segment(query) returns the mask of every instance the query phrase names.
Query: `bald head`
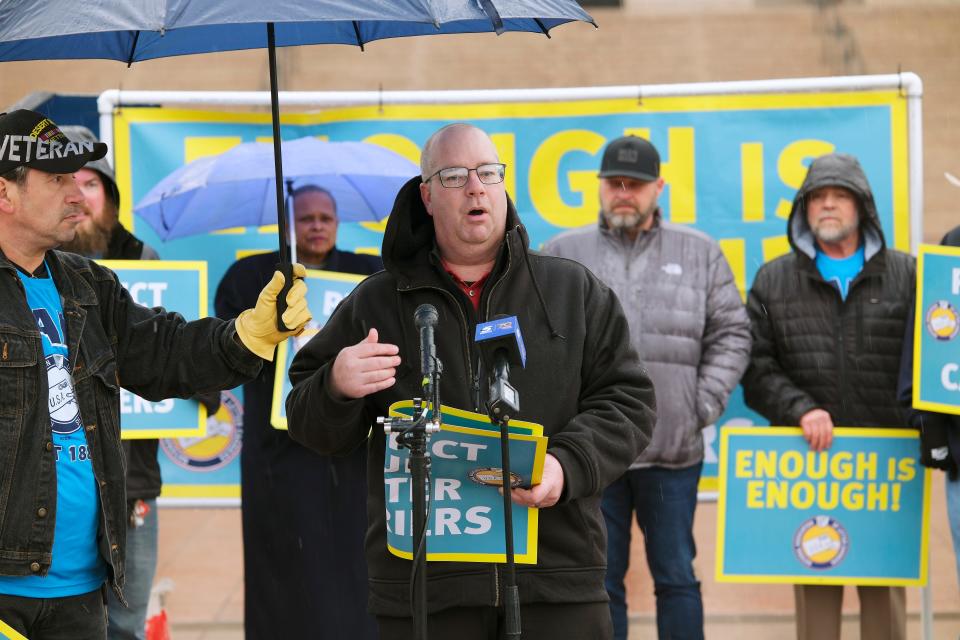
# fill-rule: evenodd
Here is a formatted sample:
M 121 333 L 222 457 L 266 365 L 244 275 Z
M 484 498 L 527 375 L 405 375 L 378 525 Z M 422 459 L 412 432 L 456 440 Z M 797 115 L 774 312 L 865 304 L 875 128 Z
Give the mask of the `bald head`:
M 467 123 L 453 123 L 440 128 L 429 137 L 422 149 L 420 163 L 422 180 L 426 179 L 440 169 L 444 168 L 442 160 L 442 150 L 448 140 L 458 138 L 463 135 L 478 134 L 486 138 L 490 143 L 492 149 L 493 145 L 488 136 L 482 129 Z

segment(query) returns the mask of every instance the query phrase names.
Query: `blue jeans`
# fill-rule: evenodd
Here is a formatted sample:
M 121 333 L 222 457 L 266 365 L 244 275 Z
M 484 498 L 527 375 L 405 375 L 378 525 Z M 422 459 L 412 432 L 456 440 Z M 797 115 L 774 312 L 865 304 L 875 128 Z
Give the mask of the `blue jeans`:
M 694 574 L 692 564 L 696 551 L 692 530 L 702 463 L 693 466 L 680 469 L 658 467 L 630 470 L 604 491 L 601 504 L 607 530 L 607 571 L 605 585 L 610 598 L 609 604 L 614 627 L 614 640 L 626 640 L 628 628 L 624 580 L 629 566 L 632 517 L 633 511 L 644 537 L 647 561 L 655 586 L 658 637 L 662 640 L 703 640 L 703 609 L 699 582 Z
M 948 476 L 944 473 L 946 486 L 947 513 L 954 547 L 955 559 L 957 565 L 958 583 L 960 583 L 960 477 L 956 480 L 951 481 Z
M 22 635 L 32 640 L 104 640 L 106 631 L 106 625 L 103 588 L 99 588 L 86 594 L 55 598 L 34 598 L 5 595 L 0 594 L 0 620 Z M 0 632 L 0 637 L 6 638 L 6 635 Z
M 157 563 L 158 547 L 158 521 L 156 499 L 144 500 L 149 509 L 141 526 L 127 528 L 126 567 L 125 585 L 123 591 L 129 607 L 123 607 L 111 590 L 108 600 L 108 640 L 145 640 L 145 625 L 148 603 Z

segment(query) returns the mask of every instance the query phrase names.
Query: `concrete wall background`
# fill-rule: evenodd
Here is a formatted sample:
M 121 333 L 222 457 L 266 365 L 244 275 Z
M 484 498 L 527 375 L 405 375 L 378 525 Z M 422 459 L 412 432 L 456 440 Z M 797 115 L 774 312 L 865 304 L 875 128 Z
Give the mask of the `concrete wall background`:
M 864 0 L 836 5 L 827 0 L 825 8 L 797 0 L 763 0 L 723 2 L 716 0 L 624 0 L 624 8 L 591 10 L 600 28 L 580 23 L 556 28 L 551 38 L 517 33 L 397 39 L 370 43 L 364 51 L 348 46 L 314 46 L 280 50 L 278 57 L 282 90 L 395 90 L 593 86 L 802 77 L 916 71 L 924 81 L 925 240 L 935 241 L 958 221 L 955 200 L 960 193 L 943 178 L 946 170 L 960 177 L 960 67 L 960 3 L 956 0 Z M 5 63 L 0 67 L 0 105 L 9 105 L 34 91 L 97 93 L 105 89 L 268 90 L 267 60 L 264 51 L 248 51 L 142 62 L 130 67 L 111 61 L 72 61 Z

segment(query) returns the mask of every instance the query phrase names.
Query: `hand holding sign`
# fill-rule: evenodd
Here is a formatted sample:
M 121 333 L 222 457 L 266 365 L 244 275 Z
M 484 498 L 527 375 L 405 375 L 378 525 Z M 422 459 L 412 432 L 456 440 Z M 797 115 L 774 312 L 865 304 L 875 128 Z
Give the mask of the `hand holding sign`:
M 334 362 L 331 373 L 331 385 L 335 394 L 340 398 L 357 399 L 391 387 L 395 382 L 396 367 L 400 365 L 399 349 L 396 345 L 378 342 L 378 330 L 371 328 L 366 338 L 357 344 L 341 349 Z
M 800 426 L 803 431 L 803 435 L 806 441 L 810 444 L 810 448 L 815 451 L 824 451 L 830 448 L 833 440 L 833 424 L 830 414 L 826 411 L 822 409 L 814 409 L 803 415 L 800 420 Z
M 529 489 L 513 488 L 511 494 L 513 502 L 520 505 L 529 507 L 542 508 L 554 506 L 561 497 L 564 485 L 564 472 L 558 460 L 553 455 L 546 453 L 544 460 L 541 482 Z

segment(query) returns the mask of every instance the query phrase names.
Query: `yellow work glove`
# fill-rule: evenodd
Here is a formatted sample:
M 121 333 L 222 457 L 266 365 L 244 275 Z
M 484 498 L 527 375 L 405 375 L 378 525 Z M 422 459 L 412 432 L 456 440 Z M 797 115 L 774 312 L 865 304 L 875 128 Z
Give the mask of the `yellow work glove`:
M 235 325 L 239 339 L 251 352 L 268 361 L 273 361 L 275 347 L 286 338 L 300 334 L 312 317 L 306 301 L 307 286 L 302 279 L 306 274 L 305 266 L 295 263 L 291 266 L 296 280 L 288 292 L 286 299 L 288 305 L 282 317 L 283 323 L 292 330 L 283 333 L 277 330 L 277 297 L 284 284 L 284 275 L 279 271 L 275 272 L 270 282 L 261 290 L 255 307 L 244 311 L 236 318 Z

